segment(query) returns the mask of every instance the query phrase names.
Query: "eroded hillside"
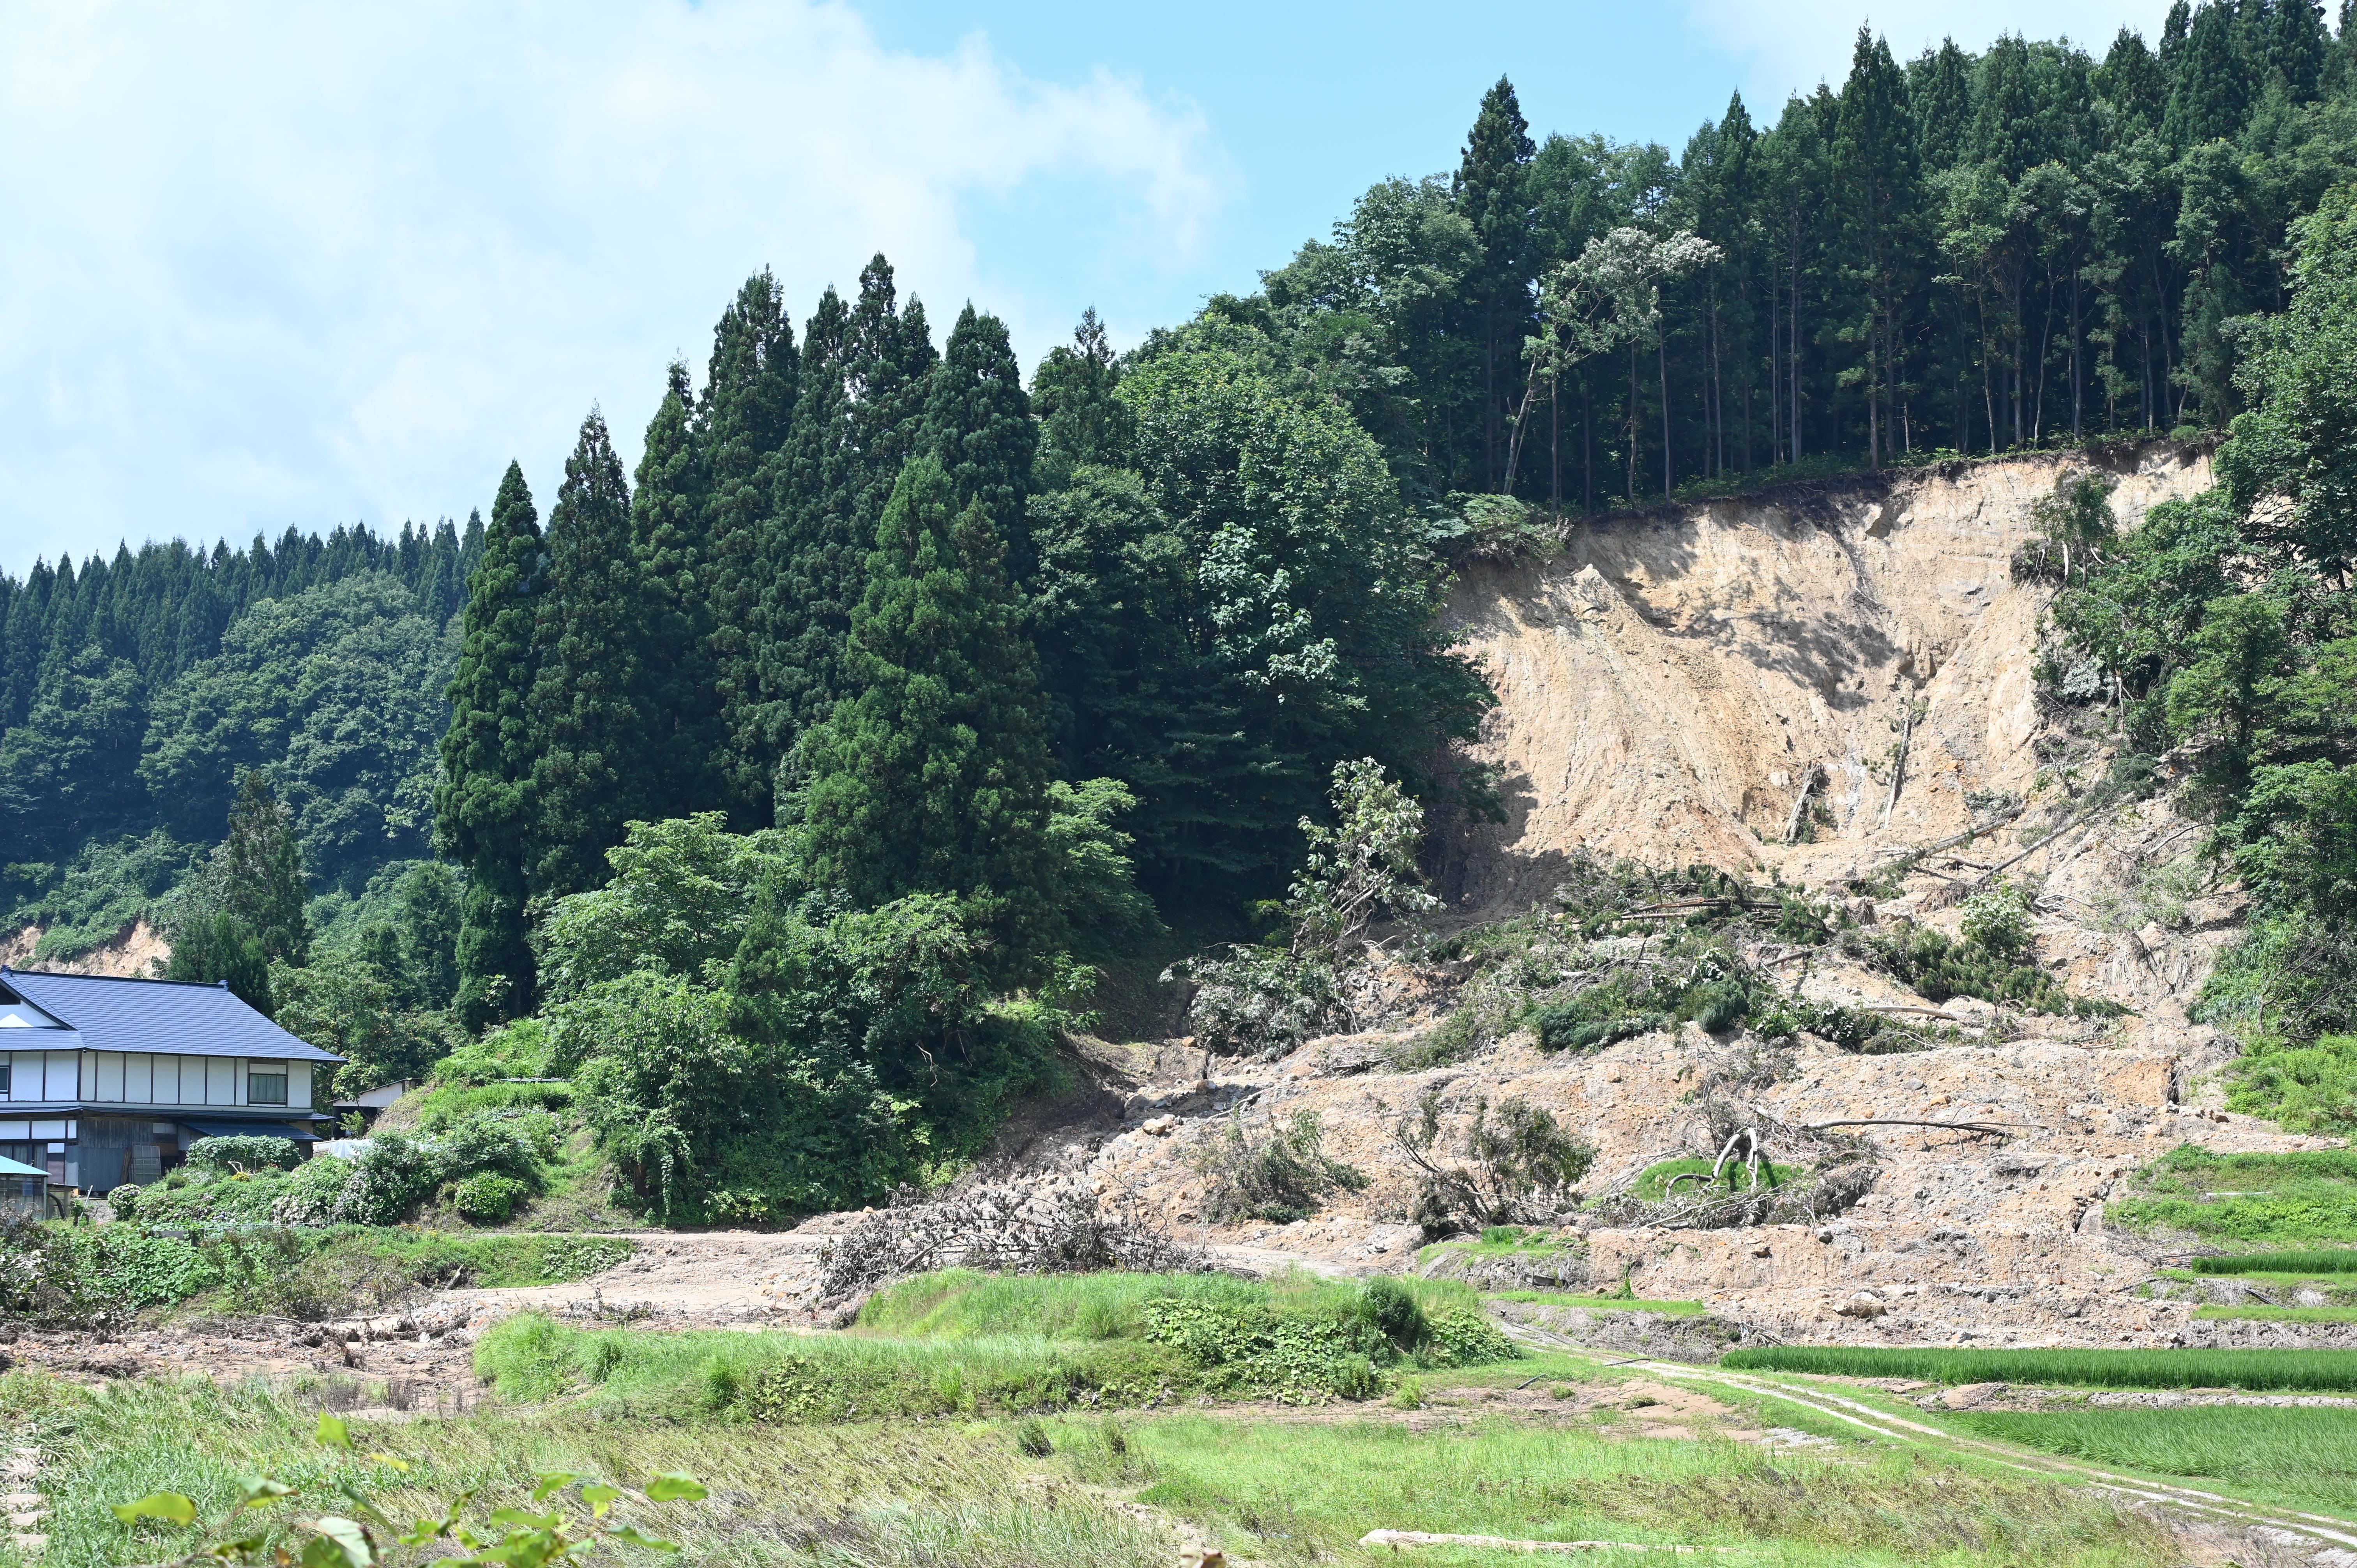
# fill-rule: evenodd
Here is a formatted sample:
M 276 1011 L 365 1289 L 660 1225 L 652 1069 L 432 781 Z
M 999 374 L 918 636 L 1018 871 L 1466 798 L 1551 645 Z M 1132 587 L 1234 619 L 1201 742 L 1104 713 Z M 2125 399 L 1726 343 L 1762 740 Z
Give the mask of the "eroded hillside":
M 1469 570 L 1448 608 L 1500 696 L 1477 752 L 1501 771 L 1509 820 L 1463 830 L 1448 891 L 1468 912 L 1516 909 L 1550 891 L 1564 858 L 1578 850 L 1668 866 L 1701 861 L 1732 871 L 1776 868 L 1814 883 L 1849 870 L 1886 846 L 1919 844 L 1965 826 L 1974 792 L 2027 791 L 2038 769 L 2037 636 L 2047 589 L 2011 581 L 2010 560 L 2033 532 L 2032 506 L 2086 460 L 2073 454 L 1788 488 L 1765 495 L 1622 516 L 1575 530 L 1558 560 Z M 2114 462 L 2114 512 L 2131 528 L 2153 504 L 2206 488 L 2210 463 L 2202 451 L 2154 445 Z M 1782 840 L 1799 789 L 1816 768 L 1831 818 L 1810 845 L 1788 852 Z M 1919 706 L 1895 801 L 1889 784 L 1908 704 Z
M 960 1226 L 984 1211 L 1048 1236 L 1084 1210 L 1253 1270 L 1470 1270 L 1489 1287 L 1701 1301 L 1711 1344 L 1729 1336 L 1793 1339 L 2242 1342 L 2333 1338 L 2346 1326 L 2197 1318 L 2198 1298 L 2154 1274 L 2200 1242 L 2106 1223 L 2107 1209 L 2179 1144 L 2262 1155 L 2329 1145 L 2225 1111 L 2216 1075 L 2233 1046 L 2184 1013 L 2243 907 L 2190 857 L 2199 832 L 2159 795 L 2104 792 L 2105 726 L 2043 702 L 2035 677 L 2045 588 L 2014 581 L 2010 562 L 2035 530 L 2031 508 L 2083 461 L 2058 456 L 1820 487 L 1611 521 L 1577 532 L 1559 559 L 1474 569 L 1450 610 L 1501 696 L 1480 745 L 1505 784 L 1509 821 L 1456 830 L 1444 879 L 1454 943 L 1421 959 L 1379 958 L 1358 1029 L 1259 1058 L 1207 1058 L 1189 1037 L 1082 1051 L 1084 1088 L 1008 1130 L 1003 1157 L 919 1249 L 926 1267 L 955 1257 Z M 1433 1250 L 1417 1214 L 1423 1176 L 1401 1137 L 1407 1118 L 1428 1107 L 1445 1163 L 1482 1109 L 1519 1099 L 1593 1145 L 1578 1197 L 1527 1248 Z M 1308 1217 L 1222 1215 L 1212 1194 L 1246 1145 L 1260 1145 L 1314 1112 L 1323 1152 L 1366 1178 L 1325 1194 Z M 2018 946 L 1989 983 L 1912 984 L 1891 957 L 1910 943 L 1957 944 L 1965 896 L 2003 874 L 2022 897 Z M 748 1313 L 836 1313 L 854 1294 L 837 1250 L 883 1219 L 830 1215 L 782 1239 Z M 1699 1215 L 1664 1178 L 1753 1126 L 1788 1184 L 1738 1217 Z M 2112 503 L 2124 524 L 2209 480 L 2203 455 L 2156 446 L 2121 458 Z M 1749 1012 L 1649 1011 L 1710 964 L 1706 987 L 1743 989 Z M 1583 1329 L 1657 1348 L 1653 1330 L 1608 1308 Z M 1680 875 L 1596 890 L 1612 862 Z M 1683 869 L 1698 863 L 1735 875 L 1711 890 Z M 1546 1039 L 1547 1007 L 1579 1028 Z

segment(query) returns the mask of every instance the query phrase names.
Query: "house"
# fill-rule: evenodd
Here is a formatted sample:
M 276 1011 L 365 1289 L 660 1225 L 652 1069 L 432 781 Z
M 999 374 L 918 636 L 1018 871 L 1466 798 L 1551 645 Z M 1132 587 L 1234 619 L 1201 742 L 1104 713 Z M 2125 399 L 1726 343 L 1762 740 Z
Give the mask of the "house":
M 349 1117 L 357 1115 L 362 1127 L 372 1125 L 381 1113 L 407 1093 L 420 1086 L 420 1080 L 397 1079 L 365 1091 L 353 1098 L 334 1101 L 333 1110 Z
M 46 1170 L 50 1185 L 102 1194 L 123 1182 L 154 1182 L 199 1137 L 235 1134 L 277 1135 L 309 1146 L 328 1117 L 312 1110 L 316 1069 L 344 1059 L 296 1038 L 219 984 L 17 971 L 0 964 L 0 1156 Z

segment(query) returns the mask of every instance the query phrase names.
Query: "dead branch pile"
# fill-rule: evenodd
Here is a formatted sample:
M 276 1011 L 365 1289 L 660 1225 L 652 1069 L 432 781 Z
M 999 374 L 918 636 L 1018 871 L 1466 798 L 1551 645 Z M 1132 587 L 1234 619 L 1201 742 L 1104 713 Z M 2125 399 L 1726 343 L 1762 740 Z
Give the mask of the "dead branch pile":
M 942 1197 L 898 1202 L 867 1217 L 853 1230 L 823 1247 L 817 1298 L 822 1305 L 833 1306 L 908 1275 L 954 1266 L 1010 1273 L 1087 1273 L 1112 1270 L 1168 1273 L 1208 1272 L 1208 1254 L 1174 1240 L 1163 1227 L 1125 1201 L 1100 1199 L 1076 1175 L 1067 1173 L 1041 1178 L 971 1181 Z

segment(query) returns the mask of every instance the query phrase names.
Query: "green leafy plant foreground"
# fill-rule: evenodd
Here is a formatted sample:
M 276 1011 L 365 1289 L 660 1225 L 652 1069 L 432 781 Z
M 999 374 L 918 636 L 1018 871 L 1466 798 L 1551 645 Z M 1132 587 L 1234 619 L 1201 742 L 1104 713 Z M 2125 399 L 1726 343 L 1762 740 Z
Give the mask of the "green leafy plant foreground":
M 239 1498 L 225 1514 L 198 1532 L 201 1541 L 172 1562 L 188 1568 L 202 1563 L 317 1568 L 470 1568 L 474 1565 L 534 1568 L 575 1559 L 611 1544 L 670 1552 L 679 1549 L 615 1515 L 617 1503 L 659 1504 L 705 1498 L 705 1487 L 683 1471 L 659 1475 L 635 1494 L 586 1474 L 561 1471 L 537 1474 L 530 1496 L 532 1506 L 495 1509 L 483 1530 L 463 1518 L 471 1493 L 461 1493 L 436 1517 L 416 1519 L 404 1528 L 378 1507 L 361 1486 L 347 1478 L 327 1489 L 334 1506 L 350 1511 L 290 1518 L 306 1499 L 305 1488 L 260 1476 L 242 1480 Z M 199 1505 L 184 1493 L 156 1492 L 113 1507 L 113 1513 L 125 1526 L 152 1520 L 186 1528 L 199 1525 Z M 388 1453 L 360 1454 L 345 1421 L 323 1412 L 316 1429 L 318 1444 L 395 1474 L 411 1468 L 408 1461 Z

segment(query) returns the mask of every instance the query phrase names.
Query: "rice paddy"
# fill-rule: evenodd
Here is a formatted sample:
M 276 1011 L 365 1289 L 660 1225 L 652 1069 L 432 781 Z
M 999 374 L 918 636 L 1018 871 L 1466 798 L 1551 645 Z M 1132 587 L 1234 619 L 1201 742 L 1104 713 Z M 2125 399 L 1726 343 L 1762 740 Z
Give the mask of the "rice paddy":
M 2205 1388 L 2332 1392 L 2357 1391 L 2357 1351 L 2281 1349 L 2136 1349 L 1873 1348 L 1778 1346 L 1734 1348 L 1721 1361 L 1728 1369 L 1900 1379 L 1951 1384 L 2000 1381 L 2050 1386 L 2155 1389 Z

